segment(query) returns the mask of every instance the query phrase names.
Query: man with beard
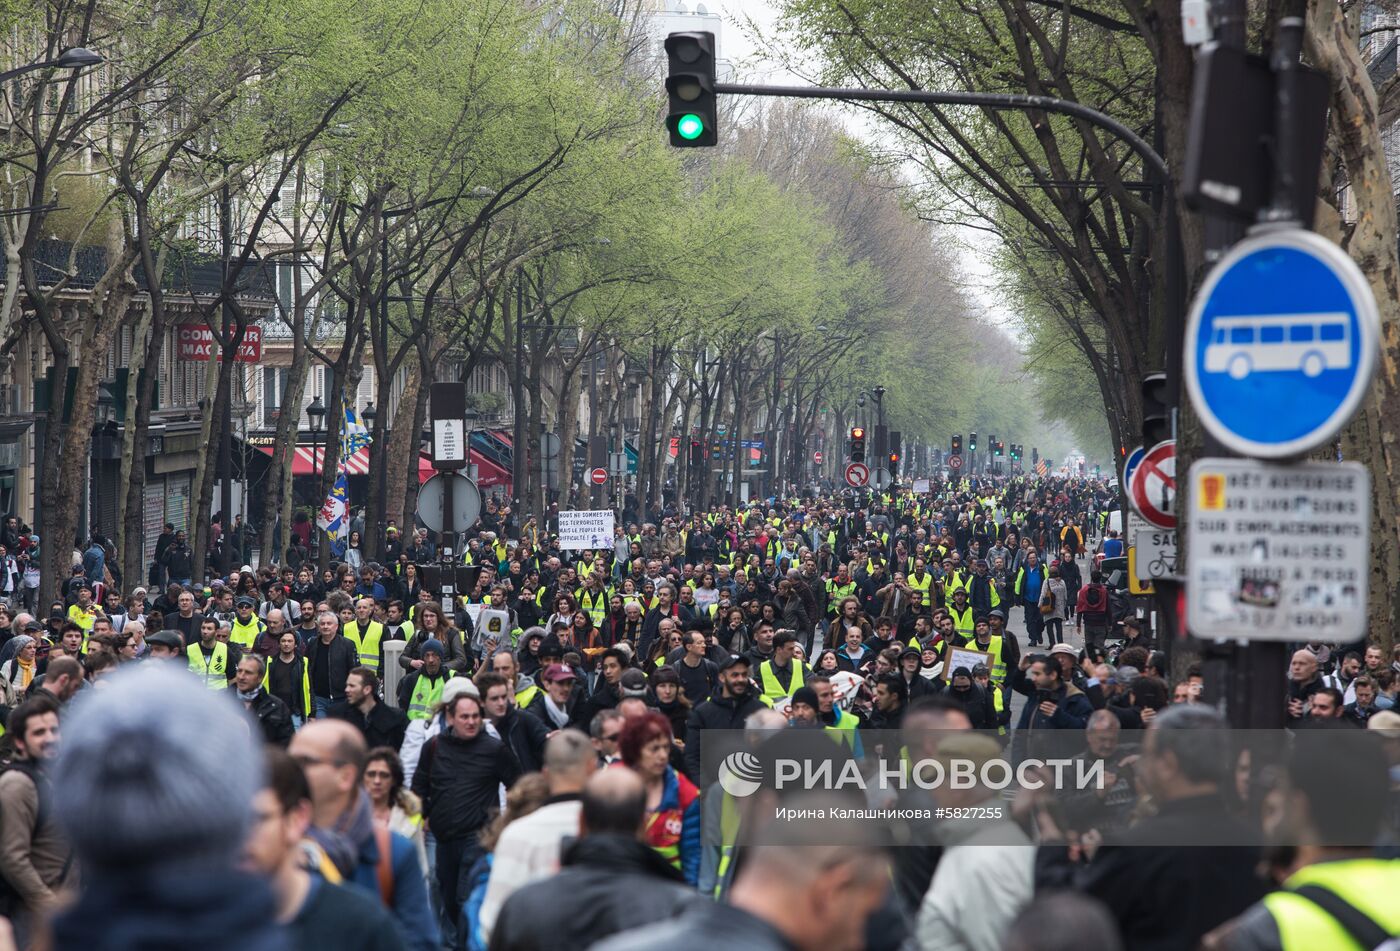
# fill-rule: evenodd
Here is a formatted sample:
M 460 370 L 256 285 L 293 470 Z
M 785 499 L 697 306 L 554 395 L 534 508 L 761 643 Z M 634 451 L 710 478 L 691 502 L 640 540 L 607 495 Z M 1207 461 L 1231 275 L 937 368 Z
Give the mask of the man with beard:
M 750 664 L 746 655 L 731 656 L 719 670 L 720 692 L 697 706 L 691 711 L 686 728 L 685 762 L 687 775 L 698 778 L 703 777 L 701 753 L 704 730 L 720 730 L 735 731 L 742 730 L 746 718 L 751 714 L 766 707 L 750 690 Z M 716 779 L 709 775 L 700 785 L 707 786 Z

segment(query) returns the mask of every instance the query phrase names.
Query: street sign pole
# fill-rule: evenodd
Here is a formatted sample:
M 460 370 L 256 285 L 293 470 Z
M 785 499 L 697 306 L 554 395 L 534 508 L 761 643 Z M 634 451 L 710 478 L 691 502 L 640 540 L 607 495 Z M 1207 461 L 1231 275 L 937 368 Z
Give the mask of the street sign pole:
M 450 474 L 467 465 L 468 451 L 465 440 L 466 386 L 465 382 L 434 382 L 430 389 L 430 415 L 433 423 L 434 443 L 434 468 Z M 444 487 L 442 505 L 442 530 L 439 534 L 439 550 L 441 565 L 441 604 L 449 619 L 454 617 L 455 577 L 453 551 L 455 543 L 453 500 L 455 494 L 450 485 Z

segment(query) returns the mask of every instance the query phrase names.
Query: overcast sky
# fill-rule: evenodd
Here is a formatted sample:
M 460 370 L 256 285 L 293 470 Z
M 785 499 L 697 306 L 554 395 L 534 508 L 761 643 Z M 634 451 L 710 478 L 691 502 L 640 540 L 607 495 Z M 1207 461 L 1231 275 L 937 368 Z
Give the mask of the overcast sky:
M 734 63 L 743 81 L 783 84 L 805 84 L 806 80 L 790 73 L 750 36 L 744 22 L 751 18 L 763 34 L 772 36 L 777 26 L 778 4 L 772 0 L 699 0 L 712 13 L 719 13 L 724 21 L 720 41 L 720 56 Z M 964 281 L 985 309 L 988 317 L 1009 333 L 1013 332 L 1009 326 L 1010 317 L 995 294 L 989 289 L 991 272 L 984 259 L 993 239 L 984 232 L 963 229 L 959 236 L 970 249 L 963 262 Z M 852 134 L 867 138 L 873 134 L 872 127 L 862 114 L 840 109 L 845 125 Z M 690 9 L 695 9 L 698 0 L 681 0 Z

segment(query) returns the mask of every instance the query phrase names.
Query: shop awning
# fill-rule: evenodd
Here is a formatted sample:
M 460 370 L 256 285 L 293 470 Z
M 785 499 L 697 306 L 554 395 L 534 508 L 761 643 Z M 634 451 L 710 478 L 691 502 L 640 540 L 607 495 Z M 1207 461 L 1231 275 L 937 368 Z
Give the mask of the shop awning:
M 471 463 L 478 468 L 478 487 L 483 489 L 499 486 L 508 486 L 511 482 L 511 472 L 493 462 L 475 450 L 471 454 Z M 430 454 L 422 453 L 419 459 L 419 470 L 420 485 L 435 473 Z
M 296 446 L 292 466 L 293 476 L 309 476 L 323 472 L 325 451 L 325 447 L 310 447 Z M 344 461 L 347 473 L 351 475 L 367 475 L 369 471 L 369 447 L 363 447 L 348 459 Z M 273 446 L 258 447 L 261 452 L 270 457 L 274 451 Z

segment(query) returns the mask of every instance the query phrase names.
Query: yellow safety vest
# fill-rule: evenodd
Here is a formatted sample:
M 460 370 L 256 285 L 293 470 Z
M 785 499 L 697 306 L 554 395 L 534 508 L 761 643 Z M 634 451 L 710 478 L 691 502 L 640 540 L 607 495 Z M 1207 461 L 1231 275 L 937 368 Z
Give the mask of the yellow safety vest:
M 251 651 L 259 635 L 266 630 L 266 624 L 256 616 L 250 618 L 250 623 L 243 626 L 235 615 L 230 634 L 229 642 L 237 645 L 246 652 Z
M 999 718 L 1005 707 L 1004 695 L 1000 686 L 997 683 L 993 682 L 988 685 L 991 691 L 995 710 Z M 998 735 L 1003 736 L 1007 735 L 1008 728 L 998 722 Z
M 433 708 L 440 699 L 446 679 L 446 670 L 440 671 L 435 682 L 420 670 L 406 714 L 410 720 L 426 720 L 431 717 Z
M 770 707 L 774 700 L 789 696 L 804 685 L 804 663 L 794 658 L 791 664 L 792 674 L 790 682 L 787 688 L 783 688 L 777 677 L 771 660 L 764 661 L 759 667 L 759 675 L 761 696 Z
M 536 684 L 531 684 L 523 690 L 516 692 L 515 697 L 516 707 L 522 710 L 529 705 L 540 691 L 540 688 Z
M 1337 920 L 1313 901 L 1289 890 L 1304 885 L 1317 885 L 1328 889 L 1372 919 L 1390 935 L 1400 934 L 1400 903 L 1393 899 L 1400 887 L 1400 862 L 1373 857 L 1316 863 L 1301 868 L 1286 880 L 1283 889 L 1270 893 L 1262 901 L 1276 922 L 1282 951 L 1313 951 L 1318 948 L 1333 951 L 1350 951 L 1361 947 Z
M 925 572 L 922 582 L 915 574 L 911 573 L 906 576 L 906 581 L 911 589 L 922 593 L 924 605 L 931 604 L 930 594 L 933 581 L 933 577 L 931 573 Z
M 304 658 L 299 658 L 302 667 L 301 686 L 302 701 L 303 705 L 301 715 L 308 718 L 315 712 L 311 701 L 309 671 L 309 666 Z M 262 684 L 264 690 L 269 689 L 270 675 L 273 664 L 281 663 L 279 657 L 275 656 L 268 659 Z
M 606 590 L 591 593 L 587 588 L 581 588 L 576 593 L 576 599 L 581 609 L 590 616 L 595 627 L 600 627 L 606 619 L 608 608 L 609 596 Z
M 951 606 L 947 609 L 950 616 L 954 621 L 957 632 L 970 638 L 975 632 L 975 623 L 972 609 L 970 605 L 961 612 Z
M 854 596 L 856 586 L 853 581 L 849 581 L 844 585 L 837 585 L 834 579 L 827 582 L 829 595 L 828 612 L 834 618 L 839 611 L 840 604 L 848 597 Z
M 362 636 L 357 621 L 351 621 L 344 626 L 344 635 L 356 645 L 358 652 L 359 664 L 379 673 L 380 644 L 384 631 L 383 626 L 380 622 L 372 621 L 368 623 Z
M 990 667 L 991 680 L 996 684 L 1005 682 L 1006 670 L 1003 654 L 1003 637 L 992 635 L 989 640 L 988 644 L 985 648 L 978 644 L 974 635 L 965 646 L 965 649 L 988 653 L 992 656 L 992 663 Z
M 220 690 L 228 688 L 228 665 L 229 653 L 227 644 L 216 641 L 212 657 L 206 659 L 199 641 L 187 647 L 188 668 L 198 676 L 202 678 L 209 689 Z
M 846 713 L 837 709 L 837 720 L 835 724 L 823 727 L 825 732 L 840 742 L 845 742 L 853 751 L 856 743 L 857 718 L 852 714 Z

